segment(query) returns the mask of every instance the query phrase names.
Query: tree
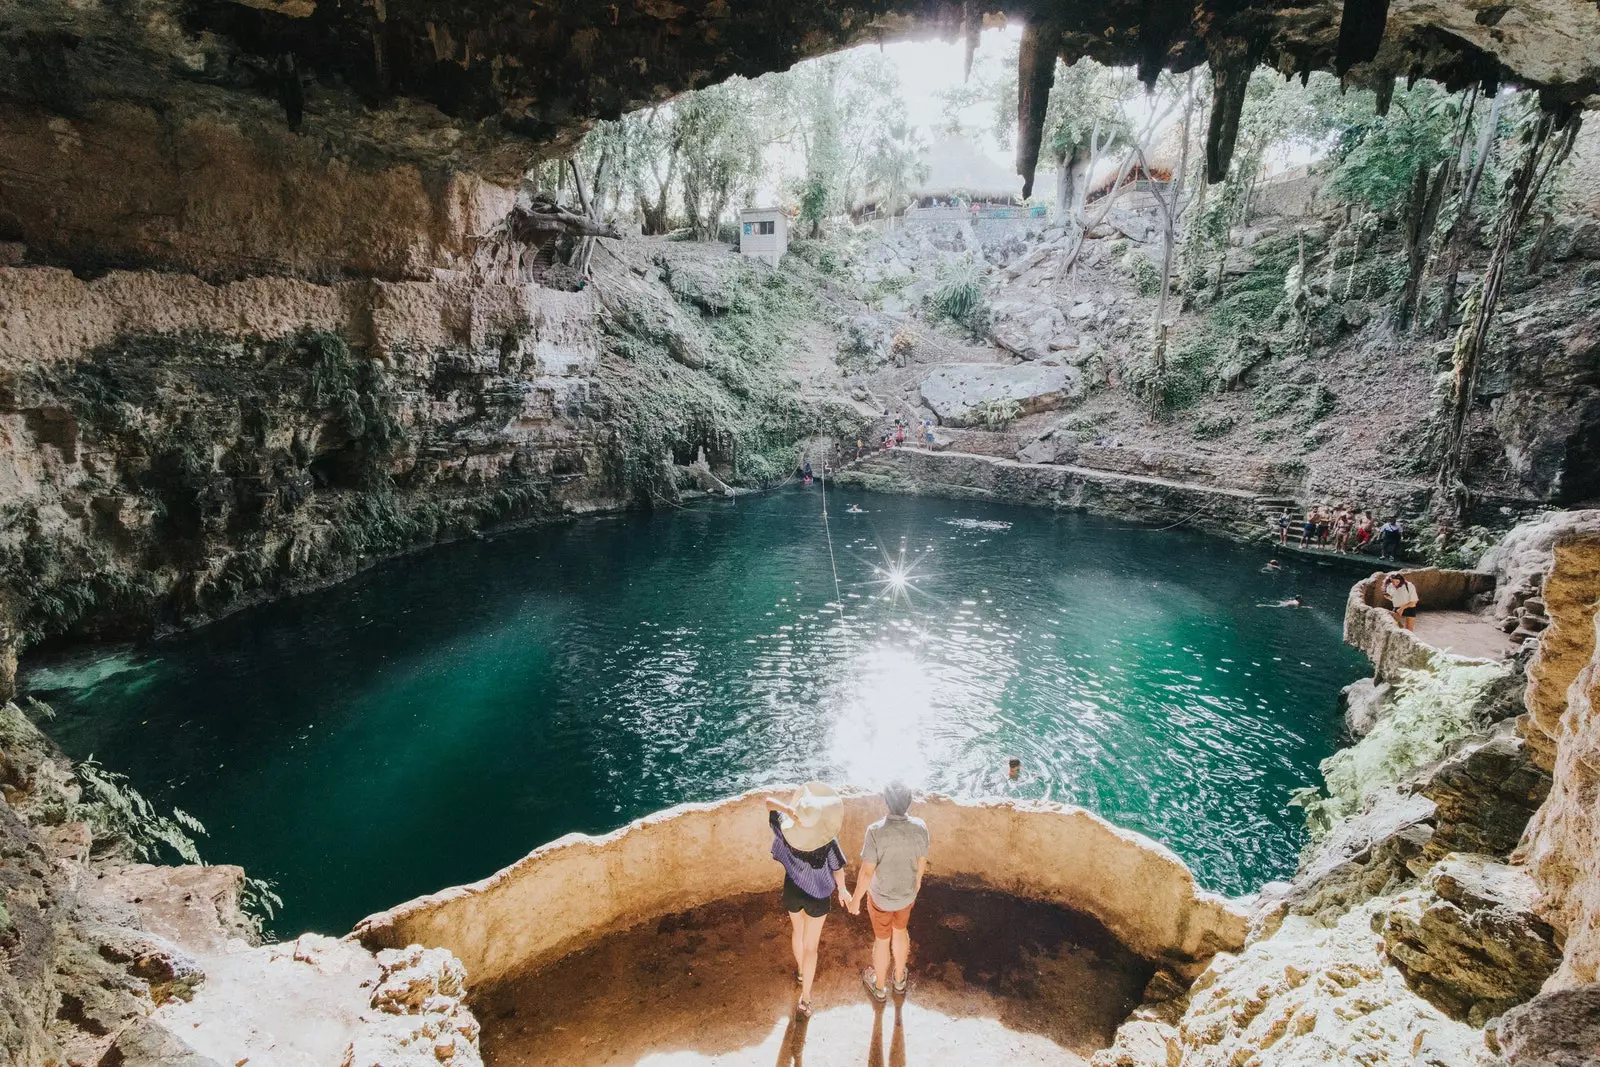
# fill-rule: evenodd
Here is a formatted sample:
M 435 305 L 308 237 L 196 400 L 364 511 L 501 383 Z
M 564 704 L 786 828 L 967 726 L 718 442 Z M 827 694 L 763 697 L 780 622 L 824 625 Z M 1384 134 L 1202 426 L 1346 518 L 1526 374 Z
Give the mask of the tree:
M 769 130 L 763 118 L 768 110 L 764 92 L 745 79 L 736 78 L 683 96 L 673 102 L 670 150 L 682 161 L 680 174 L 685 221 L 697 240 L 715 240 L 722 219 L 737 196 L 748 191 L 762 175 Z

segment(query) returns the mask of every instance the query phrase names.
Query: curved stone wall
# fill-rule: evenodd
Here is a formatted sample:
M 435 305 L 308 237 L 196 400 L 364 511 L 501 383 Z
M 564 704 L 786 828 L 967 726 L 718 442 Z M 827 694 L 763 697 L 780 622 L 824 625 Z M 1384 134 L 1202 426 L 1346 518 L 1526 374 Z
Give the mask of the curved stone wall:
M 465 963 L 473 985 L 489 984 L 553 961 L 599 935 L 731 896 L 770 890 L 775 906 L 782 873 L 769 854 L 771 838 L 760 790 L 722 802 L 684 805 L 652 815 L 604 836 L 566 835 L 482 881 L 425 896 L 363 920 L 352 934 L 371 948 L 420 945 L 448 948 Z M 1083 809 L 1059 804 L 963 800 L 930 794 L 911 812 L 926 821 L 933 838 L 928 877 L 989 888 L 1082 911 L 1094 917 L 1133 951 L 1192 976 L 1217 951 L 1237 951 L 1244 943 L 1249 916 L 1236 902 L 1197 889 L 1190 871 L 1173 853 L 1141 835 L 1119 829 Z M 848 857 L 858 856 L 865 827 L 885 813 L 876 794 L 846 795 L 846 819 L 839 839 Z
M 1380 589 L 1382 579 L 1390 572 L 1379 571 L 1353 586 L 1348 598 L 1344 624 L 1344 641 L 1367 655 L 1373 664 L 1375 677 L 1380 681 L 1395 681 L 1403 670 L 1429 669 L 1441 659 L 1465 662 L 1477 661 L 1443 652 L 1425 643 L 1413 632 L 1405 630 L 1395 623 Z M 1420 611 L 1464 609 L 1470 596 L 1494 589 L 1495 577 L 1484 572 L 1435 568 L 1416 568 L 1402 571 L 1417 589 Z

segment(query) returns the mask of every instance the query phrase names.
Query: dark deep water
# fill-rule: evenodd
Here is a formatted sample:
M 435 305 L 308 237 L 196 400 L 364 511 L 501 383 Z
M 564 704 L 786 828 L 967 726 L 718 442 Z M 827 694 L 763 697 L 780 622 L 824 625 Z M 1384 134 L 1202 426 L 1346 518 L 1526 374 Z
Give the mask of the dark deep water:
M 602 832 L 664 806 L 812 776 L 872 786 L 896 774 L 928 788 L 963 794 L 1002 793 L 1005 757 L 1020 755 L 1030 776 L 1019 795 L 1076 802 L 1167 844 L 1188 861 L 1205 887 L 1236 894 L 1291 872 L 1302 837 L 1298 810 L 1284 806 L 1293 788 L 1318 782 L 1317 763 L 1338 747 L 1337 688 L 1364 673 L 1361 657 L 1340 644 L 1340 613 L 1354 573 L 1291 557 L 1279 574 L 1260 570 L 1271 552 L 1194 534 L 1024 508 L 828 491 L 845 622 L 829 606 L 835 595 L 816 488 L 652 514 L 593 519 L 442 548 L 383 566 L 349 585 L 239 614 L 207 628 L 132 651 L 38 668 L 27 681 L 59 711 L 51 733 L 74 759 L 93 753 L 161 805 L 187 808 L 209 827 L 202 854 L 277 880 L 287 905 L 274 930 L 343 932 L 364 915 L 425 892 L 480 878 L 566 831 Z M 872 568 L 901 553 L 916 565 L 906 589 L 875 582 Z M 1298 610 L 1256 606 L 1298 593 L 1312 606 Z

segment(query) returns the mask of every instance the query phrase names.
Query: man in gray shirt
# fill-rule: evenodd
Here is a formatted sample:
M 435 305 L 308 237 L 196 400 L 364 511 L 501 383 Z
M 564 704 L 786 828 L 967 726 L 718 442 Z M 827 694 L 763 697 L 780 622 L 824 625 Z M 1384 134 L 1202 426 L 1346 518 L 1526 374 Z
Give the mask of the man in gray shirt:
M 893 989 L 898 996 L 906 994 L 909 950 L 908 920 L 924 875 L 931 838 L 924 822 L 907 815 L 912 798 L 911 789 L 899 780 L 890 783 L 881 794 L 890 814 L 866 829 L 856 889 L 848 905 L 852 914 L 859 914 L 862 898 L 866 898 L 874 935 L 873 967 L 863 970 L 863 981 L 871 995 L 880 1003 L 888 998 L 886 983 L 892 954 L 894 967 Z

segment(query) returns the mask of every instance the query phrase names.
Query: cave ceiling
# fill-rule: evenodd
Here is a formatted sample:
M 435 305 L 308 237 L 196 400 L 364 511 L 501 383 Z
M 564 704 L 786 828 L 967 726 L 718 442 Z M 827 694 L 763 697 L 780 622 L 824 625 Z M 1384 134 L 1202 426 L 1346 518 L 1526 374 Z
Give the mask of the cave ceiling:
M 593 123 L 735 75 L 755 76 L 854 44 L 919 36 L 976 39 L 980 27 L 1014 21 L 1025 25 L 1019 89 L 1020 169 L 1029 177 L 1055 57 L 1137 65 L 1143 77 L 1211 62 L 1218 92 L 1207 159 L 1213 179 L 1225 170 L 1245 78 L 1259 64 L 1289 75 L 1327 69 L 1381 94 L 1398 79 L 1433 78 L 1453 88 L 1514 83 L 1539 89 L 1547 107 L 1563 115 L 1600 104 L 1600 5 L 1593 0 L 1351 0 L 1289 4 L 1263 0 L 1015 0 L 1002 4 L 888 0 L 118 0 L 0 0 L 0 100 L 72 117 L 112 101 L 132 102 L 176 115 L 196 112 L 288 126 L 347 156 L 473 168 L 489 177 L 511 177 L 535 157 L 564 151 Z

